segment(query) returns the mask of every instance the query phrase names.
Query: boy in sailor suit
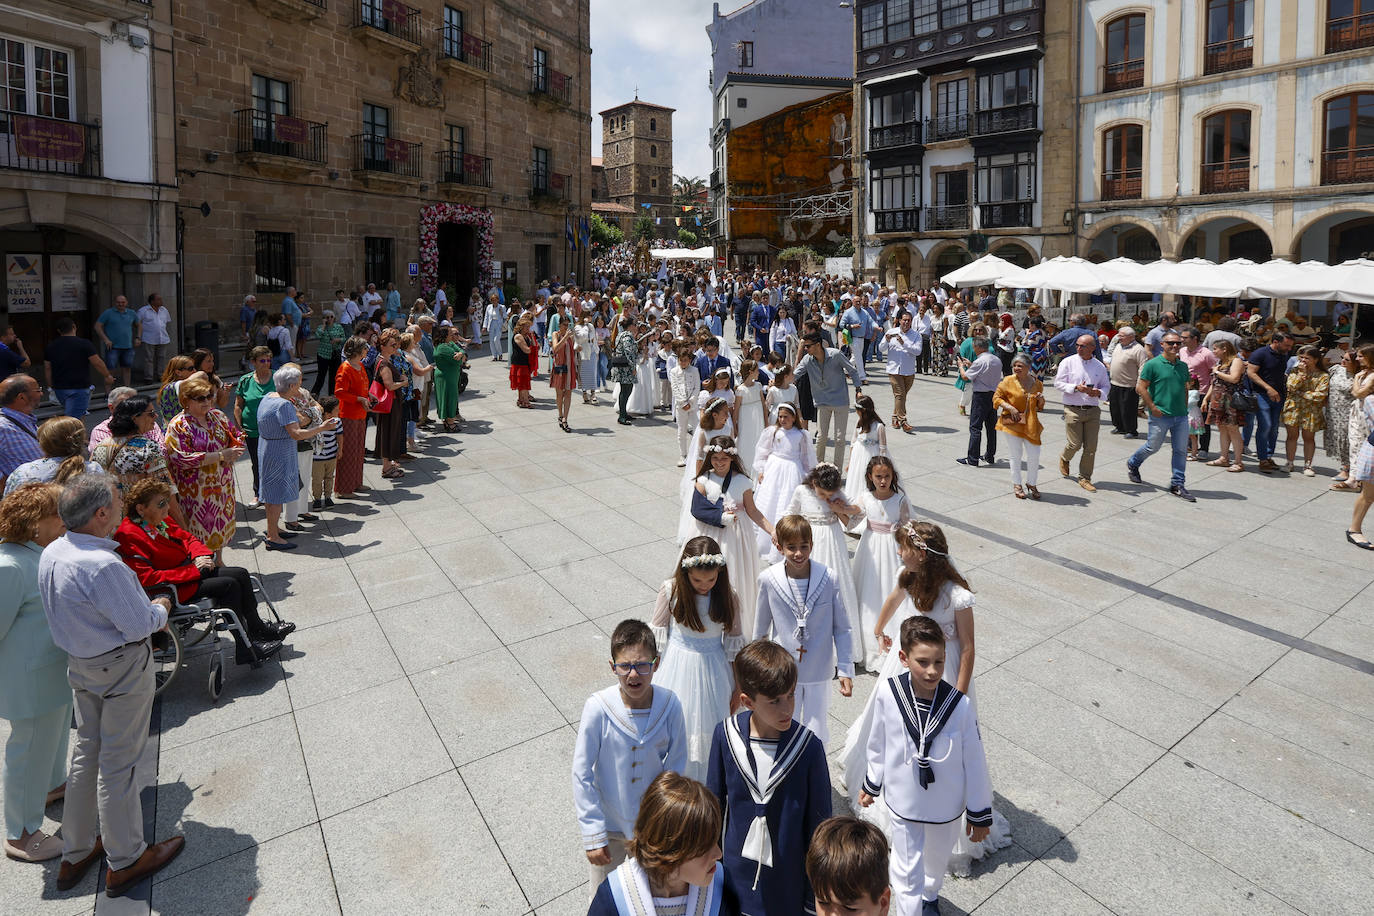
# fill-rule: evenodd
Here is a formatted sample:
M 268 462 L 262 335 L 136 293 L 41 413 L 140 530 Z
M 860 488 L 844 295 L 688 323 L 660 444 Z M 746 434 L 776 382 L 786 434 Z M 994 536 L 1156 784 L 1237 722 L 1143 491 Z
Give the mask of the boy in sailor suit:
M 692 352 L 689 346 L 680 343 L 675 349 L 676 364 L 667 369 L 672 398 L 673 414 L 675 420 L 681 457 L 678 467 L 685 466 L 692 432 L 694 432 L 696 415 L 695 404 L 702 386 L 699 373 L 693 362 Z
M 867 773 L 858 802 L 867 807 L 881 794 L 892 815 L 892 846 L 889 869 L 897 916 L 939 916 L 938 896 L 962 819 L 966 815 L 969 838 L 977 843 L 987 837 L 992 820 L 990 778 L 973 708 L 968 698 L 942 679 L 945 659 L 945 640 L 939 625 L 925 616 L 913 616 L 902 622 L 900 660 L 907 670 L 878 684 L 867 756 Z
M 680 702 L 669 689 L 652 687 L 651 680 L 658 667 L 656 640 L 647 624 L 630 618 L 617 625 L 611 637 L 611 666 L 619 682 L 598 692 L 586 701 L 580 723 L 572 769 L 574 800 L 585 851 L 590 867 L 590 892 L 594 894 L 608 872 L 623 862 L 644 792 L 651 781 L 664 770 L 681 771 L 687 763 L 685 724 Z
M 790 653 L 777 643 L 759 639 L 745 646 L 735 658 L 735 672 L 745 710 L 716 725 L 705 782 L 719 800 L 724 817 L 723 864 L 737 891 L 743 916 L 787 916 L 816 912 L 814 896 L 803 870 L 811 837 L 821 822 L 830 816 L 832 793 L 824 747 L 806 727 L 793 720 L 798 669 Z
M 839 658 L 839 690 L 844 698 L 852 695 L 853 668 L 849 616 L 842 603 L 838 586 L 826 566 L 811 561 L 812 539 L 810 523 L 802 516 L 786 515 L 775 524 L 775 543 L 785 559 L 764 571 L 759 578 L 759 593 L 753 637 L 758 639 L 770 636 L 798 660 L 797 699 L 800 705 L 800 720 L 823 744 L 829 739 L 828 714 L 830 684 Z

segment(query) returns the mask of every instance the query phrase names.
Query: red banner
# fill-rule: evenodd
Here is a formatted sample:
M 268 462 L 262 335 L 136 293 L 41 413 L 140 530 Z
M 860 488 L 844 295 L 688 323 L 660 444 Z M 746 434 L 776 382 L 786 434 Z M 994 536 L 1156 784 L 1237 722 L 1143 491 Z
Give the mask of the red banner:
M 474 154 L 466 154 L 462 156 L 463 170 L 466 175 L 474 177 L 481 177 L 484 170 L 484 158 Z
M 405 25 L 408 19 L 409 7 L 399 0 L 382 0 L 381 6 L 383 19 L 399 25 Z
M 274 127 L 274 136 L 277 141 L 291 143 L 305 143 L 308 135 L 308 126 L 304 120 L 289 116 L 279 115 L 275 118 Z
M 550 176 L 549 183 L 551 190 L 560 191 L 563 189 L 565 182 L 565 175 L 555 173 Z
M 568 80 L 568 75 L 554 70 L 550 72 L 550 84 L 553 92 L 560 94 L 566 91 Z
M 9 116 L 12 122 L 16 145 L 16 152 L 22 157 L 77 163 L 85 159 L 85 127 L 78 123 L 13 114 Z
M 399 163 L 405 163 L 409 161 L 410 155 L 410 144 L 406 141 L 390 138 L 385 139 L 385 157 L 387 161 Z
M 483 57 L 484 43 L 478 36 L 467 32 L 463 32 L 462 37 L 462 45 L 463 53 L 465 58 L 476 58 L 479 60 Z

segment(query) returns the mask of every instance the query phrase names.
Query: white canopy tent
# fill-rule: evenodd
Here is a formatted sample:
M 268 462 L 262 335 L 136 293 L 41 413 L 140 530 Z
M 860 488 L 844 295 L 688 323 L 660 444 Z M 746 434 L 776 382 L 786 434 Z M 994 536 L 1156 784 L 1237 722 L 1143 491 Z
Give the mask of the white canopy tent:
M 988 285 L 993 284 L 1002 278 L 1010 278 L 1022 269 L 1004 259 L 992 254 L 986 254 L 978 259 L 940 277 L 942 284 L 957 288 Z M 1020 284 L 1003 284 L 1015 286 Z
M 1066 292 L 1100 294 L 1107 290 L 1108 277 L 1097 270 L 1096 265 L 1078 257 L 1055 257 L 1027 269 L 1017 269 L 996 279 L 996 286 L 1008 288 L 1031 288 L 1054 289 Z
M 708 246 L 696 249 L 651 249 L 650 253 L 651 257 L 665 261 L 684 260 L 709 260 L 714 259 L 715 254 L 713 246 Z

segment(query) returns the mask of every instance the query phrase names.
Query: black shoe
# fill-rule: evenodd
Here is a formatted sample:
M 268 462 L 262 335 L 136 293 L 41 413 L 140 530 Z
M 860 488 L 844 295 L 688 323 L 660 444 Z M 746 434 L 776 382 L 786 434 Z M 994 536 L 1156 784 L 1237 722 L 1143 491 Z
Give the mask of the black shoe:
M 326 508 L 332 508 L 335 504 L 333 499 L 326 497 L 323 501 L 323 506 Z
M 1196 503 L 1196 498 L 1181 485 L 1176 485 L 1169 488 L 1170 493 L 1186 501 Z
M 299 536 L 298 532 L 287 531 L 279 529 L 279 536 L 284 539 L 290 540 Z
M 324 499 L 316 499 L 312 501 L 311 506 L 312 510 L 319 511 L 324 508 Z
M 995 465 L 996 461 L 995 456 L 989 456 L 985 455 L 982 459 L 983 463 L 989 465 Z
M 266 629 L 272 631 L 276 640 L 280 640 L 288 636 L 296 630 L 296 626 L 293 622 L 280 621 L 282 622 L 268 623 L 264 624 Z
M 1128 478 L 1132 483 L 1138 484 L 1142 484 L 1143 480 L 1137 468 L 1132 467 L 1128 462 L 1127 466 Z
M 931 901 L 922 900 L 921 916 L 941 916 L 941 912 L 938 899 Z
M 268 551 L 288 551 L 297 549 L 299 545 L 293 542 L 279 543 L 269 540 L 265 542 L 265 546 Z
M 1123 433 L 1123 438 L 1133 440 L 1138 438 L 1138 433 L 1132 432 Z
M 265 640 L 261 641 L 255 640 L 252 644 L 252 648 L 257 661 L 261 662 L 274 655 L 280 651 L 283 643 L 279 640 Z
M 978 468 L 979 463 L 977 458 L 962 457 L 956 459 L 956 462 L 973 468 Z

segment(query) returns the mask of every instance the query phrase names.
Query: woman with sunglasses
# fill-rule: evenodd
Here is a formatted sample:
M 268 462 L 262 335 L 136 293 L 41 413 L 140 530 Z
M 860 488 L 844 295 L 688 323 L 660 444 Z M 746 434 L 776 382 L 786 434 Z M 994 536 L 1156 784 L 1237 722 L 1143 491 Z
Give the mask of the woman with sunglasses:
M 108 422 L 109 436 L 92 449 L 91 459 L 114 477 L 120 490 L 124 491 L 145 478 L 159 478 L 170 485 L 172 494 L 171 516 L 179 525 L 186 523 L 166 459 L 166 443 L 157 425 L 154 406 L 150 398 L 136 394 L 123 399 L 116 405 Z
M 215 562 L 221 562 L 223 549 L 235 529 L 235 487 L 233 465 L 244 452 L 244 436 L 214 404 L 216 389 L 210 381 L 201 377 L 194 377 L 180 384 L 179 397 L 184 409 L 171 420 L 166 431 L 167 458 L 189 532 L 214 552 Z

